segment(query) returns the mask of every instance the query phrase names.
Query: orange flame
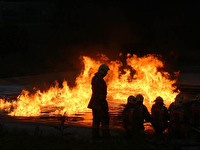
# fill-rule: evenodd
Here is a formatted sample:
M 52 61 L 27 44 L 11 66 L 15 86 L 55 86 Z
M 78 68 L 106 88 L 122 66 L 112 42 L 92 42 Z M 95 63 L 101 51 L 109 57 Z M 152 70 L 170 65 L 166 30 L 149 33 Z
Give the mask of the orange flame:
M 90 97 L 92 93 L 91 86 L 91 80 L 93 76 L 97 71 L 101 63 L 105 63 L 109 66 L 110 70 L 105 78 L 108 86 L 108 94 L 107 98 L 109 104 L 113 106 L 126 103 L 127 97 L 130 95 L 136 95 L 140 93 L 144 96 L 144 104 L 150 109 L 154 99 L 158 96 L 163 97 L 164 101 L 167 106 L 173 101 L 178 92 L 173 91 L 177 88 L 173 86 L 176 82 L 176 80 L 170 80 L 170 75 L 166 72 L 159 72 L 157 68 L 163 68 L 163 63 L 157 57 L 153 55 L 149 55 L 142 57 L 138 57 L 135 55 L 132 56 L 128 53 L 126 62 L 129 67 L 123 70 L 124 71 L 123 75 L 120 70 L 124 63 L 118 60 L 114 61 L 110 61 L 105 55 L 101 55 L 100 60 L 96 61 L 89 57 L 83 56 L 84 69 L 81 74 L 77 77 L 76 82 L 76 86 L 72 88 L 69 87 L 66 80 L 63 82 L 63 86 L 61 89 L 56 81 L 56 86 L 50 87 L 48 91 L 36 91 L 35 94 L 30 94 L 29 91 L 23 90 L 21 94 L 18 96 L 17 101 L 10 102 L 6 102 L 2 99 L 0 100 L 1 104 L 0 109 L 5 109 L 10 110 L 11 106 L 14 108 L 8 115 L 15 116 L 40 116 L 42 112 L 49 112 L 49 115 L 53 115 L 64 114 L 69 115 L 77 113 L 84 112 L 88 111 L 87 107 Z M 135 74 L 131 74 L 133 70 L 135 70 Z

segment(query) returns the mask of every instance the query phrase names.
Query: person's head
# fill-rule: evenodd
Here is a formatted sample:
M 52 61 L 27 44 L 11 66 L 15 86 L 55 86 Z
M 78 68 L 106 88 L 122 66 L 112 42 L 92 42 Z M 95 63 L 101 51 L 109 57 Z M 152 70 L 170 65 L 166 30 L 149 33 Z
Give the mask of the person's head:
M 175 106 L 182 106 L 184 98 L 182 94 L 179 93 L 176 97 L 175 100 Z
M 197 93 L 196 100 L 200 102 L 200 92 L 198 95 Z
M 144 97 L 140 94 L 139 93 L 136 97 L 136 103 L 142 105 L 143 103 Z
M 155 104 L 162 106 L 164 105 L 164 102 L 162 97 L 159 96 L 154 100 Z
M 127 104 L 128 103 L 134 104 L 136 100 L 136 98 L 132 95 L 130 95 L 127 100 Z
M 108 66 L 104 64 L 100 65 L 100 66 L 98 70 L 99 73 L 104 77 L 105 77 L 108 71 L 109 70 L 110 70 Z

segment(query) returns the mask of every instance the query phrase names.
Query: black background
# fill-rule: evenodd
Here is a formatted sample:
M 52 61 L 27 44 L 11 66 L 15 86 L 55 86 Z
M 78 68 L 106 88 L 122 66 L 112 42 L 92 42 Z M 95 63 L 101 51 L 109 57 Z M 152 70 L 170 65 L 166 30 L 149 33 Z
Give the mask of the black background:
M 119 52 L 135 54 L 142 56 L 148 54 L 160 54 L 165 63 L 167 71 L 196 72 L 200 72 L 200 64 L 199 60 L 200 54 L 199 37 L 200 29 L 200 15 L 199 2 L 193 1 L 174 3 L 160 3 L 111 0 L 87 0 L 83 1 L 79 0 L 67 1 L 64 3 L 57 1 L 21 1 L 0 1 L 0 48 L 1 52 L 0 59 L 0 77 L 5 77 L 31 75 L 45 73 L 79 70 L 81 65 L 79 57 L 81 55 L 96 56 L 98 52 L 105 53 L 109 58 L 114 59 L 118 58 Z

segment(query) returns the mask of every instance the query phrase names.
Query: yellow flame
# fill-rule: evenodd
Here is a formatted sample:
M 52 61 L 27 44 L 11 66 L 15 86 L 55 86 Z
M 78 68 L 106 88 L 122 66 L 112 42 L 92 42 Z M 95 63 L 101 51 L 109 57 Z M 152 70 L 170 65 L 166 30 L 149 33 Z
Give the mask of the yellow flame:
M 97 71 L 101 63 L 106 63 L 110 69 L 107 76 L 105 77 L 108 87 L 108 103 L 113 104 L 122 104 L 126 103 L 127 97 L 130 95 L 134 95 L 141 94 L 145 97 L 144 103 L 149 110 L 154 99 L 158 96 L 163 97 L 164 101 L 167 106 L 173 101 L 178 92 L 173 91 L 177 88 L 172 85 L 177 82 L 174 80 L 170 80 L 170 75 L 166 72 L 159 72 L 158 69 L 163 67 L 163 62 L 153 55 L 149 55 L 142 57 L 137 57 L 136 55 L 132 55 L 128 54 L 126 62 L 129 67 L 128 69 L 124 69 L 123 75 L 120 70 L 123 64 L 120 60 L 110 61 L 105 55 L 101 55 L 100 60 L 95 60 L 89 57 L 85 56 L 81 57 L 83 58 L 84 68 L 81 74 L 77 77 L 76 82 L 76 86 L 72 88 L 69 87 L 66 80 L 63 82 L 63 86 L 61 89 L 56 81 L 56 86 L 51 87 L 46 91 L 36 91 L 35 94 L 30 94 L 29 91 L 23 90 L 21 94 L 18 96 L 17 101 L 9 102 L 5 102 L 5 99 L 0 99 L 0 109 L 10 110 L 11 106 L 14 108 L 8 115 L 15 116 L 40 116 L 41 112 L 48 111 L 50 115 L 66 114 L 67 115 L 88 111 L 87 106 L 90 99 L 92 93 L 91 86 L 91 80 L 94 75 Z M 136 74 L 130 74 L 134 70 Z

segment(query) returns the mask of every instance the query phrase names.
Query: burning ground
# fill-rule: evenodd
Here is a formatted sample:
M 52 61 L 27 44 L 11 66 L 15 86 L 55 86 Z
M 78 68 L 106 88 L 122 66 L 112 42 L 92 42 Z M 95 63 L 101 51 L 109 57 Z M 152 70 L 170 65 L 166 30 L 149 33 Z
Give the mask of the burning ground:
M 128 54 L 125 64 L 118 60 L 112 61 L 106 56 L 102 54 L 97 61 L 91 58 L 86 56 L 82 56 L 83 68 L 82 72 L 80 74 L 76 79 L 74 87 L 69 87 L 67 81 L 62 82 L 62 87 L 59 86 L 58 82 L 55 82 L 55 85 L 44 91 L 37 90 L 33 93 L 26 90 L 22 90 L 21 94 L 17 98 L 17 100 L 5 101 L 5 99 L 1 99 L 1 109 L 8 111 L 8 114 L 12 116 L 23 116 L 27 117 L 34 116 L 41 116 L 44 114 L 41 112 L 48 112 L 48 116 L 57 115 L 64 115 L 69 116 L 75 114 L 81 113 L 88 112 L 87 105 L 89 101 L 91 94 L 91 79 L 96 71 L 97 72 L 99 65 L 103 63 L 107 64 L 109 66 L 110 70 L 108 74 L 105 79 L 107 83 L 108 87 L 108 94 L 107 98 L 110 106 L 110 112 L 118 111 L 120 110 L 119 105 L 121 104 L 125 104 L 126 100 L 129 95 L 134 95 L 141 94 L 145 97 L 144 104 L 148 107 L 149 111 L 151 107 L 154 100 L 157 96 L 162 96 L 167 106 L 173 101 L 175 97 L 180 91 L 176 92 L 176 85 L 175 87 L 176 80 L 171 80 L 169 72 L 162 71 L 164 66 L 163 62 L 155 55 L 147 55 L 143 57 L 137 57 L 136 55 L 132 55 Z
M 119 60 L 111 60 L 104 55 L 100 55 L 98 59 L 94 59 L 87 56 L 82 56 L 83 69 L 80 74 L 76 79 L 74 88 L 68 85 L 68 81 L 63 81 L 62 86 L 56 81 L 55 85 L 45 90 L 23 90 L 17 97 L 17 99 L 1 99 L 1 110 L 8 113 L 10 118 L 5 117 L 0 119 L 5 123 L 1 123 L 1 147 L 7 149 L 61 149 L 65 148 L 70 149 L 82 149 L 83 147 L 87 149 L 99 149 L 129 149 L 133 147 L 136 149 L 172 149 L 191 146 L 191 142 L 186 144 L 187 141 L 170 141 L 169 137 L 157 140 L 153 135 L 149 134 L 133 140 L 128 140 L 124 138 L 124 134 L 122 130 L 114 130 L 114 127 L 121 127 L 118 116 L 123 108 L 122 104 L 125 104 L 128 96 L 131 95 L 143 94 L 145 98 L 144 104 L 150 109 L 154 99 L 158 96 L 162 96 L 164 99 L 167 106 L 174 100 L 175 96 L 180 92 L 176 90 L 176 80 L 172 80 L 170 74 L 164 71 L 164 65 L 157 55 L 147 55 L 143 57 L 139 57 L 135 55 L 127 55 L 125 63 Z M 79 126 L 91 126 L 91 112 L 86 108 L 91 95 L 91 80 L 95 72 L 97 72 L 99 65 L 103 63 L 107 64 L 111 68 L 105 79 L 108 86 L 108 100 L 111 118 L 111 133 L 114 137 L 110 140 L 106 141 L 91 141 L 91 128 L 83 128 Z M 84 119 L 77 122 L 76 127 L 70 127 L 65 129 L 62 136 L 61 135 L 59 121 L 53 118 L 65 116 L 78 118 L 77 114 L 81 114 Z M 70 120 L 66 120 L 64 127 L 70 124 Z M 43 117 L 49 117 L 49 119 L 40 119 Z M 198 147 L 195 142 L 192 146 Z M 15 123 L 18 122 L 18 127 Z

